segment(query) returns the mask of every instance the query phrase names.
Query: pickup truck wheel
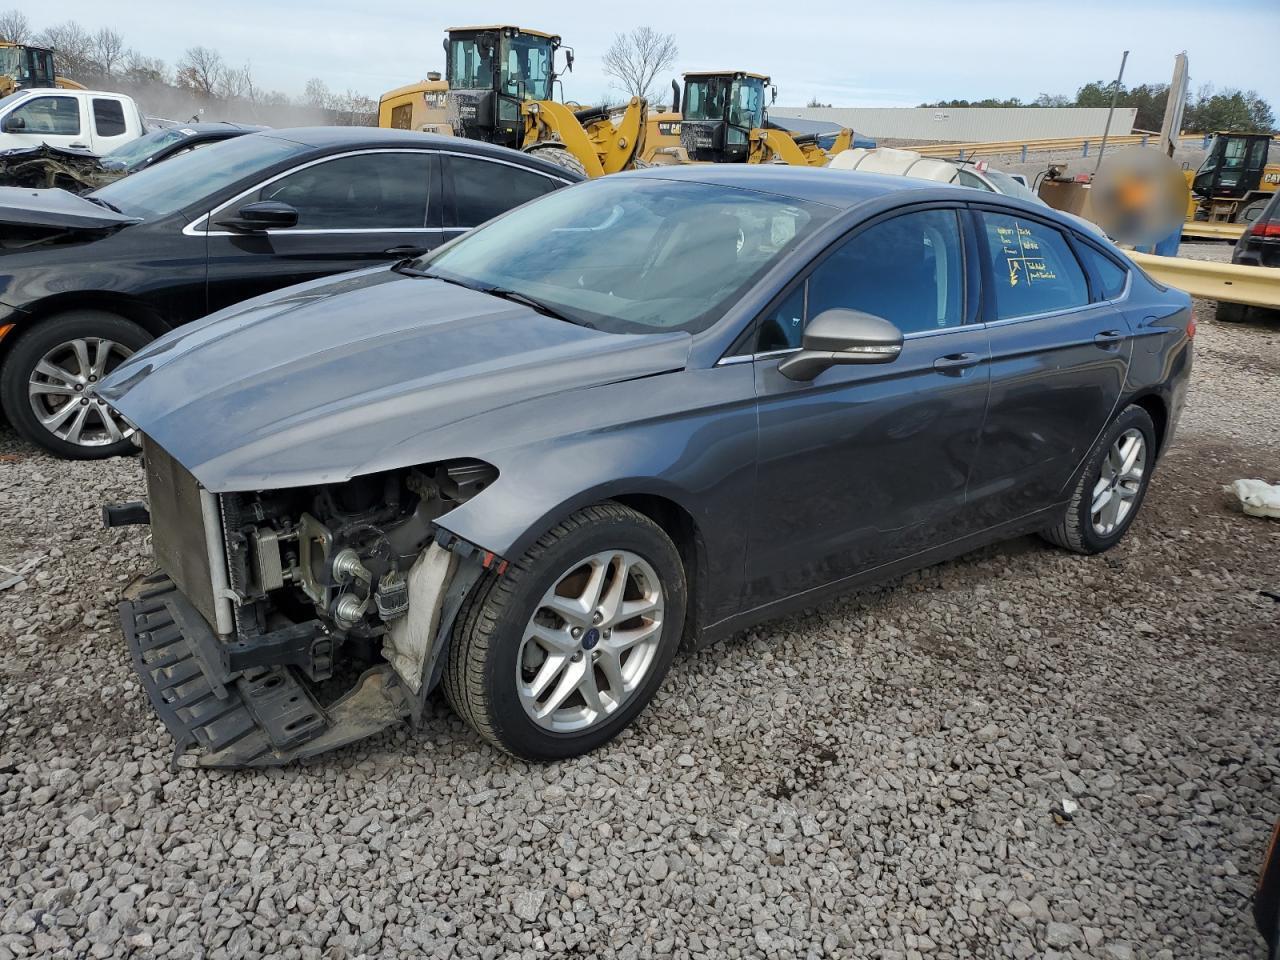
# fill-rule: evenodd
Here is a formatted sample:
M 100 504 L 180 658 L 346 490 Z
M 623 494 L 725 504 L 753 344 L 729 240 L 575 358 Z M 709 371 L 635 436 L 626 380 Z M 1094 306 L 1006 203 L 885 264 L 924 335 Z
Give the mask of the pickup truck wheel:
M 1103 552 L 1118 543 L 1134 520 L 1147 491 L 1157 452 L 1154 426 L 1149 414 L 1139 405 L 1130 405 L 1117 416 L 1099 439 L 1089 457 L 1058 523 L 1041 533 L 1046 539 L 1065 549 L 1086 555 Z
M 665 533 L 648 518 L 617 503 L 603 503 L 580 510 L 548 532 L 501 576 L 489 576 L 477 586 L 461 612 L 446 663 L 443 687 L 452 708 L 491 744 L 528 760 L 552 760 L 586 753 L 611 739 L 645 707 L 659 686 L 675 654 L 683 628 L 687 586 L 679 553 Z
M 1215 318 L 1218 322 L 1233 323 L 1241 323 L 1247 319 L 1247 305 L 1218 301 L 1215 311 Z
M 20 435 L 60 457 L 68 459 L 100 459 L 131 452 L 132 426 L 95 395 L 98 382 L 153 338 L 143 327 L 115 314 L 93 310 L 75 310 L 37 322 L 14 343 L 0 368 L 0 399 L 9 420 Z

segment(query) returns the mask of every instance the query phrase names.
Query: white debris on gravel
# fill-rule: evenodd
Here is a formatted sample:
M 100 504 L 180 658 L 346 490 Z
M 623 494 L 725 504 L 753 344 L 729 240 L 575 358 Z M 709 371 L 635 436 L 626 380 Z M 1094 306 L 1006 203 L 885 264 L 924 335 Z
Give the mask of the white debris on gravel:
M 0 600 L 0 957 L 594 957 L 1157 958 L 1258 956 L 1247 901 L 1270 824 L 1280 813 L 1280 605 L 1258 591 L 1280 587 L 1280 528 L 1247 520 L 1227 506 L 1220 487 L 1236 477 L 1280 475 L 1280 321 L 1223 326 L 1199 303 L 1199 356 L 1183 428 L 1129 537 L 1109 555 L 1086 559 L 1056 551 L 1028 537 L 755 630 L 677 662 L 655 703 L 618 742 L 584 759 L 536 767 L 496 755 L 437 702 L 419 733 L 399 729 L 298 767 L 258 772 L 169 771 L 170 742 L 133 677 L 113 613 L 119 589 L 148 565 L 142 533 L 100 529 L 99 505 L 140 495 L 138 462 L 58 464 L 0 431 L 0 563 L 13 570 L 46 557 Z

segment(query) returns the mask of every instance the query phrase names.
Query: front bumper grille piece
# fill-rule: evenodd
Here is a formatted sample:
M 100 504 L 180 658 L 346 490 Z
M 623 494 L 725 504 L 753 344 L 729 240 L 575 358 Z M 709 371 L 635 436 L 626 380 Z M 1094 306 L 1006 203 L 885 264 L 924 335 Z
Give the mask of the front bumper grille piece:
M 305 680 L 289 665 L 258 667 L 230 676 L 221 665 L 219 641 L 202 615 L 166 575 L 156 574 L 138 599 L 121 603 L 118 610 L 135 669 L 152 704 L 176 742 L 173 766 L 254 767 L 279 765 L 324 752 L 368 736 L 402 720 L 410 711 L 410 702 L 390 664 L 368 669 L 348 693 L 325 709 L 319 705 Z

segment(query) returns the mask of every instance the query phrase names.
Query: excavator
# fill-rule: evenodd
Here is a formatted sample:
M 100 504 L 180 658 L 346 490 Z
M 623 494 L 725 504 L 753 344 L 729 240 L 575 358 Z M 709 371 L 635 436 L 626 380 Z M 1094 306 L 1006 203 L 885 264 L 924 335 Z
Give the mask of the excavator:
M 84 89 L 82 84 L 56 75 L 53 50 L 46 48 L 15 43 L 7 40 L 0 40 L 0 96 L 7 96 L 19 89 L 42 88 Z
M 556 52 L 564 50 L 564 71 L 573 70 L 573 51 L 556 35 L 509 25 L 448 28 L 445 42 L 447 87 L 446 113 L 454 134 L 518 149 L 593 178 L 637 166 L 645 143 L 647 104 L 636 97 L 621 109 L 589 108 L 576 109 L 554 99 L 553 89 L 560 76 L 556 68 Z
M 1252 224 L 1280 185 L 1280 145 L 1274 144 L 1272 134 L 1221 132 L 1214 135 L 1205 159 L 1190 181 L 1193 208 L 1188 219 Z M 1277 156 L 1273 160 L 1268 153 L 1273 150 Z
M 672 110 L 651 115 L 643 160 L 651 164 L 695 162 L 734 163 L 778 163 L 824 167 L 834 154 L 852 146 L 853 130 L 841 129 L 829 155 L 818 143 L 816 135 L 796 136 L 768 121 L 765 91 L 770 92 L 769 103 L 776 101 L 776 88 L 767 75 L 745 71 L 700 71 L 684 73 L 683 99 L 679 85 L 674 82 Z

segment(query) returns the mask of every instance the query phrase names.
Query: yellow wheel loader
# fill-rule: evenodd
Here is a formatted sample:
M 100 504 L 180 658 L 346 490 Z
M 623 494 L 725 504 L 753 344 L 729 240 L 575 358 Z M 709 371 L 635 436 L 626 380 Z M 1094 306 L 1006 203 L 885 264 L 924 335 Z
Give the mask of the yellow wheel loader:
M 1221 132 L 1214 135 L 1205 159 L 1190 181 L 1193 197 L 1193 208 L 1188 219 L 1218 222 L 1252 223 L 1280 185 L 1280 148 L 1269 133 L 1243 133 Z
M 644 145 L 646 109 L 644 101 L 635 97 L 623 110 L 575 109 L 553 99 L 554 85 L 559 81 L 555 53 L 564 48 L 564 71 L 572 70 L 574 52 L 556 35 L 509 25 L 449 28 L 446 43 L 447 115 L 455 135 L 520 149 L 592 177 L 635 167 Z
M 42 88 L 85 89 L 83 85 L 67 78 L 56 76 L 53 51 L 47 48 L 37 47 L 0 40 L 0 96 L 7 96 L 19 89 Z
M 438 72 L 430 72 L 424 80 L 398 88 L 383 94 L 379 103 L 379 127 L 412 130 L 447 135 L 453 135 L 446 108 L 448 85 Z

